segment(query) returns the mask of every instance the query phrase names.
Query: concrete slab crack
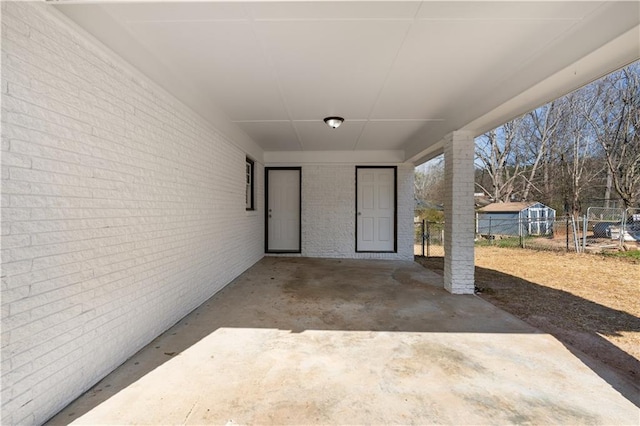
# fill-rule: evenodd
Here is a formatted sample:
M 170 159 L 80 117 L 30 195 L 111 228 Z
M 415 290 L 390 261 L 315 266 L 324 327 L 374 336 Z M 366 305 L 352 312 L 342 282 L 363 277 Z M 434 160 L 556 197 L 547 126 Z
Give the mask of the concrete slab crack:
M 185 425 L 187 424 L 188 419 L 191 415 L 195 408 L 198 402 L 199 401 L 195 401 L 194 404 L 193 404 L 185 417 L 185 418 L 182 424 Z

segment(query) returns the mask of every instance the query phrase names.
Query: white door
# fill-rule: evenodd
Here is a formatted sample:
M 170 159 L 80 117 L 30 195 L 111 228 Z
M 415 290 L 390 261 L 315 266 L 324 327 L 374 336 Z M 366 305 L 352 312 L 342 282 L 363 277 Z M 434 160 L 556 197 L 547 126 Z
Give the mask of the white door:
M 300 169 L 266 169 L 268 186 L 267 191 L 267 252 L 300 252 Z
M 357 225 L 356 251 L 363 252 L 394 252 L 396 248 L 395 241 L 395 212 L 396 208 L 395 193 L 395 168 L 373 168 L 357 167 Z
M 542 209 L 536 208 L 529 208 L 528 233 L 530 235 L 540 235 L 542 214 Z

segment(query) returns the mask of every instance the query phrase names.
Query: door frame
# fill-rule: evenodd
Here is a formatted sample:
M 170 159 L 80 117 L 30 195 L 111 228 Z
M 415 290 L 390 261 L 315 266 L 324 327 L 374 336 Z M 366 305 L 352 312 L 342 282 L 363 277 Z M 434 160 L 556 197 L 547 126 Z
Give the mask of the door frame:
M 398 225 L 397 218 L 397 199 L 398 195 L 397 182 L 397 176 L 398 166 L 361 166 L 355 165 L 355 213 L 354 211 L 355 218 L 355 253 L 397 253 L 398 239 L 397 229 Z M 393 226 L 394 236 L 394 244 L 393 251 L 382 251 L 358 250 L 358 169 L 393 169 L 394 173 L 394 222 Z
M 301 253 L 302 243 L 302 225 L 301 221 L 302 217 L 302 167 L 265 167 L 265 213 L 264 217 L 265 231 L 265 253 L 290 253 L 297 254 Z M 299 181 L 299 231 L 298 250 L 269 250 L 269 225 L 268 221 L 269 207 L 269 170 L 293 170 L 298 171 Z

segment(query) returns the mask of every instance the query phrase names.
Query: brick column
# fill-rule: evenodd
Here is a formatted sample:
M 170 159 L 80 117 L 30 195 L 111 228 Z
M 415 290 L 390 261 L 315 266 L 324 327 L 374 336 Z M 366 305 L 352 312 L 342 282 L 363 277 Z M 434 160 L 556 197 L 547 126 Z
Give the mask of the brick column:
M 472 133 L 465 131 L 456 131 L 444 137 L 445 179 L 445 196 L 444 205 L 445 223 L 444 246 L 445 253 L 444 264 L 444 288 L 454 294 L 474 294 L 474 239 L 475 235 L 474 216 L 474 139 Z

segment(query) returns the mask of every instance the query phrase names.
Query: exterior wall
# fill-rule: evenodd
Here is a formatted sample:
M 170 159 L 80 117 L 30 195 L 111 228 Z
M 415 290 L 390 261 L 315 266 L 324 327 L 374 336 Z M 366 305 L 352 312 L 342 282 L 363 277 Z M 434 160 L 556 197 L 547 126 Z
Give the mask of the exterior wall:
M 2 2 L 2 424 L 40 424 L 262 257 L 264 244 L 263 167 L 256 161 L 256 211 L 245 212 L 244 187 L 245 153 L 209 126 L 204 120 L 111 54 L 107 50 L 41 2 Z
M 520 234 L 519 227 L 519 213 L 478 213 L 478 217 L 477 232 L 482 235 L 512 235 L 517 236 Z
M 398 185 L 397 189 L 398 207 L 398 225 L 397 229 L 398 253 L 355 253 L 355 199 L 356 195 L 355 178 L 355 164 L 342 165 L 302 165 L 302 256 L 313 257 L 352 258 L 372 259 L 370 258 L 413 260 L 413 209 L 414 205 L 413 186 L 414 169 L 412 164 L 398 164 Z

